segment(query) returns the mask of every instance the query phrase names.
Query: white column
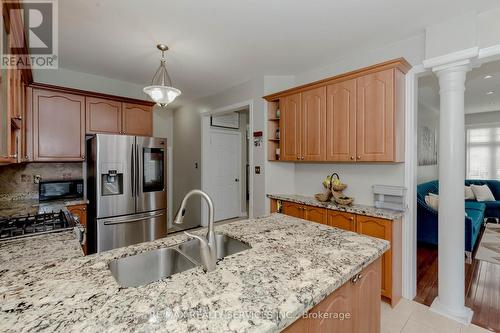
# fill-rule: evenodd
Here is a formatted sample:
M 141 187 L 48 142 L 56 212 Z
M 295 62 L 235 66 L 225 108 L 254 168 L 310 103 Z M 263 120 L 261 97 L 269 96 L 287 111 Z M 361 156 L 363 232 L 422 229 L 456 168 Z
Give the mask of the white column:
M 431 310 L 464 323 L 470 323 L 473 314 L 471 310 L 465 307 L 465 290 L 464 286 L 465 276 L 464 269 L 465 235 L 464 220 L 465 216 L 464 193 L 465 167 L 465 152 L 464 97 L 466 73 L 470 70 L 470 66 L 462 64 L 439 69 L 435 71 L 439 78 L 440 94 L 440 123 L 439 146 L 439 192 L 438 229 L 439 233 L 438 246 L 439 258 L 438 279 L 438 295 L 431 306 Z

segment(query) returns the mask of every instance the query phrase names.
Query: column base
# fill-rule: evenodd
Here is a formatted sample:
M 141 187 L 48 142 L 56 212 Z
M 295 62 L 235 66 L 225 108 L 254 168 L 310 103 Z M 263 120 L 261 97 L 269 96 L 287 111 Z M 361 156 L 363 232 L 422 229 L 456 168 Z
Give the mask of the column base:
M 430 311 L 431 311 L 449 318 L 458 322 L 465 325 L 470 325 L 473 315 L 473 311 L 469 308 L 464 306 L 462 311 L 455 311 L 451 310 L 444 306 L 439 302 L 439 297 L 436 297 L 432 303 L 430 307 Z

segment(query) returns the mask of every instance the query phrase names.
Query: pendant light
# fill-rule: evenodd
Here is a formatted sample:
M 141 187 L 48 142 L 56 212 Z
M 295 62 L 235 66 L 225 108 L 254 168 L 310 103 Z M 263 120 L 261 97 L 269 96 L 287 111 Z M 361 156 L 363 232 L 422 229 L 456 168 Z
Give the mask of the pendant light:
M 157 47 L 161 52 L 161 56 L 160 65 L 153 77 L 151 85 L 144 88 L 143 91 L 150 96 L 150 98 L 160 106 L 165 107 L 172 102 L 181 94 L 180 90 L 173 87 L 171 80 L 166 68 L 165 62 L 164 52 L 168 50 L 167 46 L 163 44 L 158 44 Z

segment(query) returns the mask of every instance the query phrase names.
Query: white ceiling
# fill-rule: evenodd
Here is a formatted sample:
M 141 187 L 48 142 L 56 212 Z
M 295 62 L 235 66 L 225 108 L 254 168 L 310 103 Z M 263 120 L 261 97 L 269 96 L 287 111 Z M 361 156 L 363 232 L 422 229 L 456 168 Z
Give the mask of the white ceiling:
M 484 64 L 480 68 L 475 68 L 467 74 L 465 97 L 465 114 L 496 111 L 500 111 L 500 60 L 495 62 Z M 431 74 L 419 79 L 419 102 L 423 104 L 432 110 L 439 112 L 439 84 L 436 75 Z M 485 79 L 487 75 L 493 76 L 491 78 Z M 486 94 L 491 91 L 495 92 L 492 94 Z
M 181 89 L 185 100 L 206 96 L 261 75 L 295 74 L 330 62 L 338 56 L 360 48 L 378 46 L 422 33 L 425 26 L 471 11 L 481 11 L 498 6 L 498 0 L 415 0 L 411 1 L 391 0 L 317 0 L 313 1 L 295 0 L 178 0 L 59 0 L 59 55 L 60 67 L 103 76 L 143 85 L 149 82 L 159 63 L 159 53 L 154 46 L 159 42 L 166 43 L 172 49 L 167 54 L 167 66 L 175 86 Z

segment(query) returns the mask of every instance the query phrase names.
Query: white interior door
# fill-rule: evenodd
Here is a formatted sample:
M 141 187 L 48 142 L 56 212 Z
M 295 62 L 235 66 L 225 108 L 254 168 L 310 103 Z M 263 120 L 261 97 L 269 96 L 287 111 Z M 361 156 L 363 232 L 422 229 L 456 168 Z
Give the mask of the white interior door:
M 215 209 L 215 222 L 241 216 L 241 135 L 239 132 L 213 129 L 210 129 L 210 139 L 208 159 L 209 162 L 207 179 L 208 181 L 208 194 L 213 198 Z

